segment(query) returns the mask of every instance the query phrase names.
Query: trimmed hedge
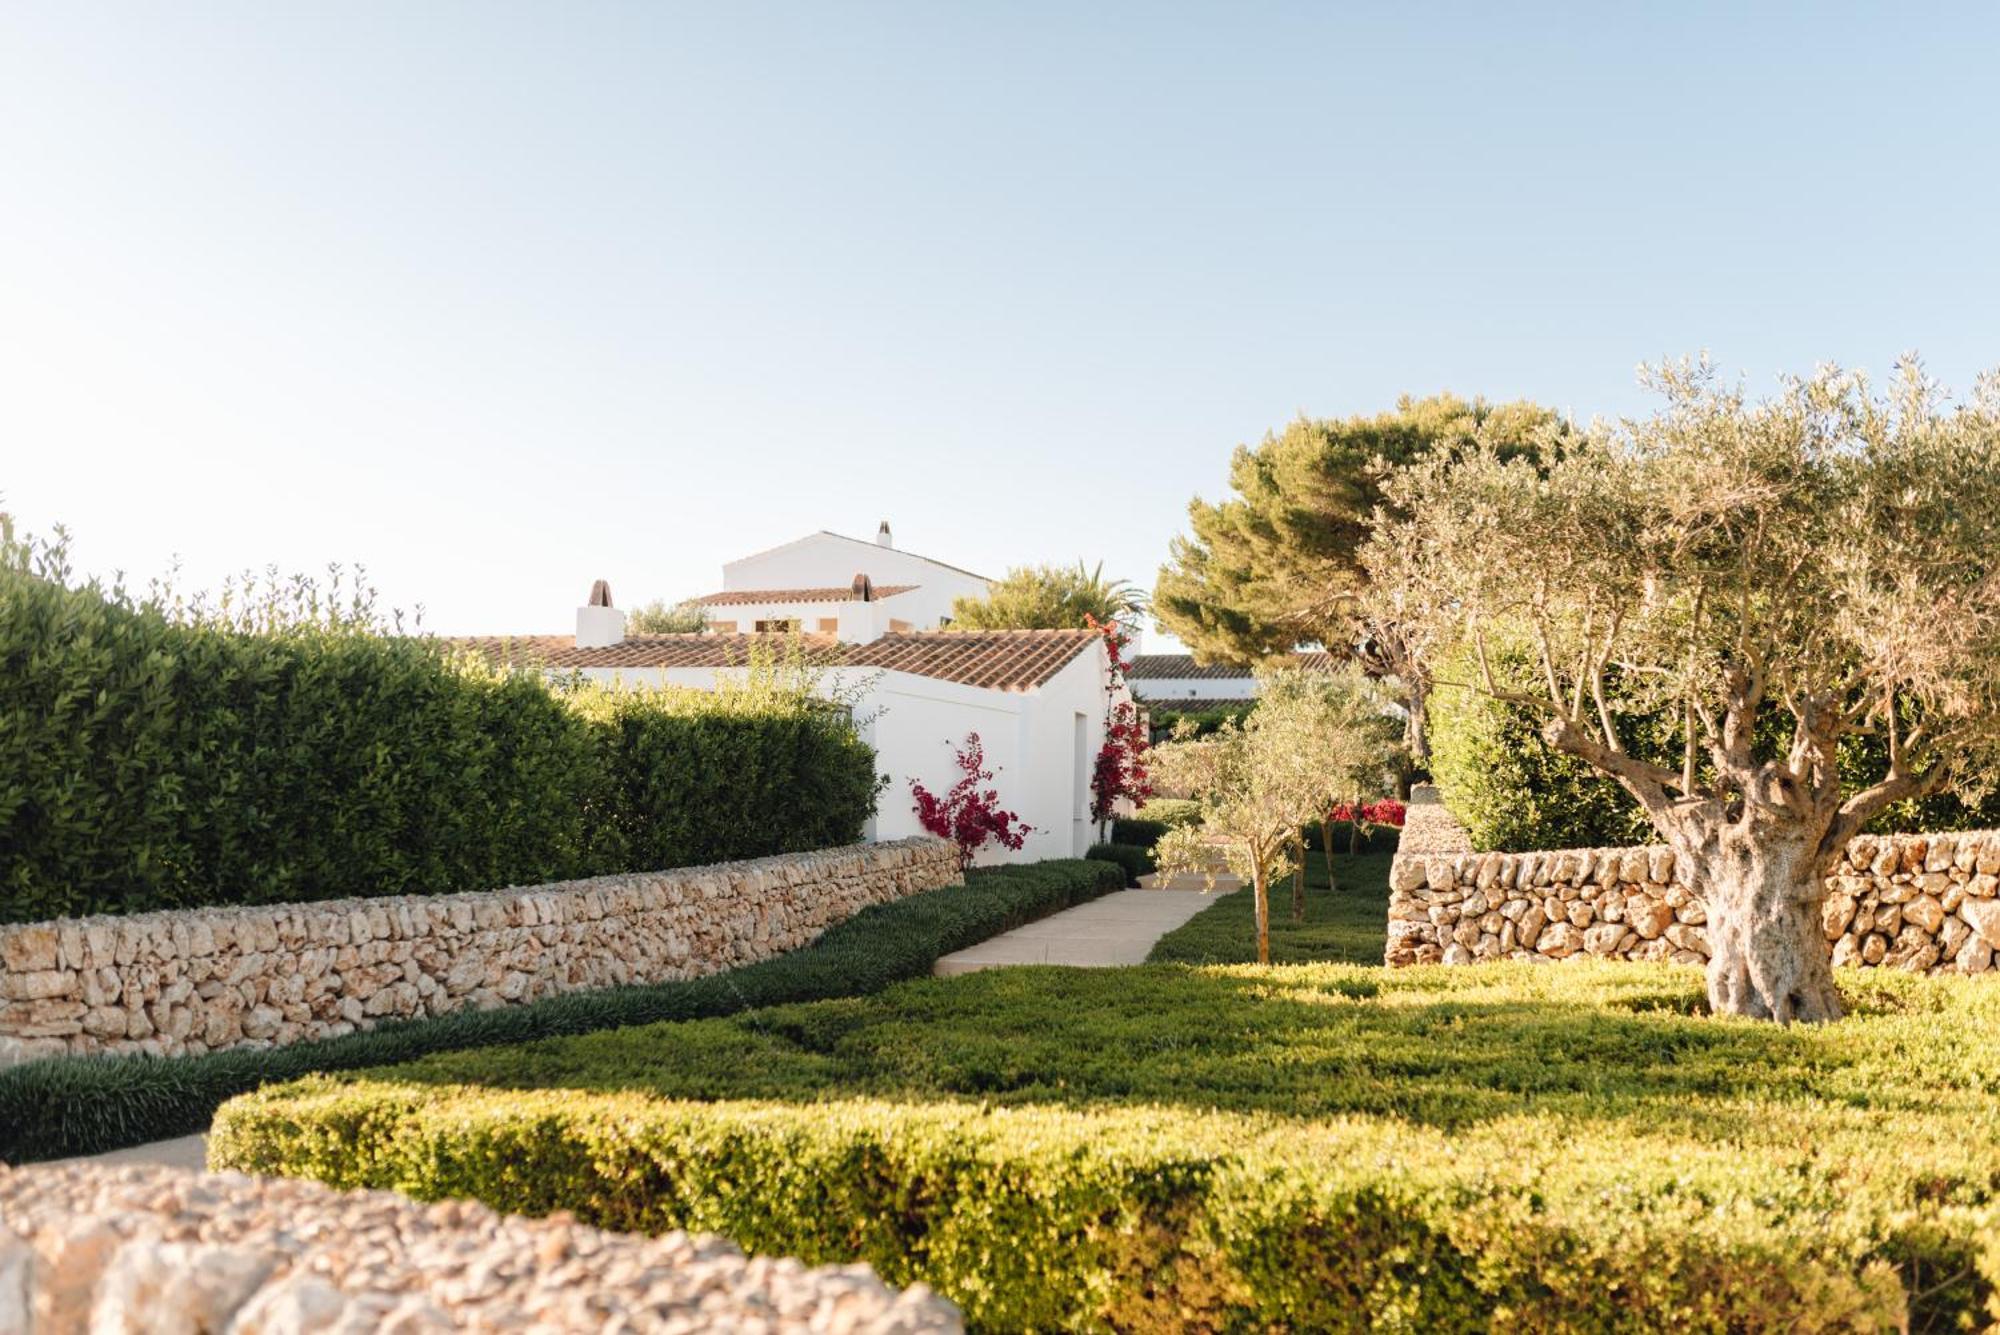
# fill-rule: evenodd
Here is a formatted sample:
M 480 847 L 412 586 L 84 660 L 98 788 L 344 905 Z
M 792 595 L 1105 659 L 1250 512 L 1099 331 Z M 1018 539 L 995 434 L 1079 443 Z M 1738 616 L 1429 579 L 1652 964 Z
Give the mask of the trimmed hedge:
M 1399 826 L 1373 825 L 1366 828 L 1357 841 L 1352 823 L 1347 821 L 1334 821 L 1331 826 L 1335 854 L 1393 854 L 1399 846 L 1401 831 Z M 1320 852 L 1322 828 L 1315 824 L 1303 827 L 1302 835 L 1305 846 L 1311 852 Z
M 1139 887 L 1141 877 L 1156 871 L 1156 863 L 1150 848 L 1120 843 L 1098 843 L 1086 850 L 1085 858 L 1117 864 L 1123 869 L 1126 887 L 1131 888 Z
M 1201 803 L 1188 799 L 1161 799 L 1149 800 L 1142 809 L 1144 816 L 1118 819 L 1112 822 L 1112 843 L 1150 848 L 1171 829 L 1200 824 L 1202 817 Z
M 1396 971 L 1331 965 L 1268 969 L 1003 970 L 903 985 L 876 996 L 514 1049 L 447 1056 L 356 1080 L 315 1079 L 225 1107 L 211 1147 L 214 1166 L 405 1191 L 422 1199 L 468 1196 L 529 1215 L 564 1209 L 612 1229 L 714 1229 L 755 1250 L 820 1263 L 865 1258 L 892 1283 L 931 1282 L 983 1329 L 1573 1330 L 1958 1329 L 1984 1325 L 2000 1288 L 2000 1108 L 1989 1094 L 2000 1063 L 2000 994 L 1972 979 L 1845 977 L 1855 1016 L 1837 1026 L 1783 1029 L 1703 1017 L 1698 971 L 1590 963 Z
M 461 1012 L 273 1050 L 228 1050 L 194 1057 L 62 1057 L 0 1070 L 0 1161 L 15 1163 L 96 1153 L 202 1130 L 221 1102 L 268 1082 L 405 1061 L 431 1053 L 578 1034 L 616 1027 L 721 1015 L 781 1003 L 864 994 L 929 972 L 938 957 L 1123 886 L 1118 868 L 1098 861 L 1058 860 L 971 871 L 964 887 L 945 887 L 865 909 L 799 951 L 738 969 L 688 980 L 551 997 L 525 1006 Z
M 878 793 L 873 754 L 846 718 L 774 667 L 727 691 L 558 689 L 533 672 L 503 673 L 423 639 L 382 633 L 368 614 L 326 613 L 308 584 L 224 622 L 215 614 L 173 617 L 114 592 L 64 586 L 60 555 L 6 541 L 0 528 L 0 921 L 345 897 L 454 892 L 805 850 L 858 840 Z

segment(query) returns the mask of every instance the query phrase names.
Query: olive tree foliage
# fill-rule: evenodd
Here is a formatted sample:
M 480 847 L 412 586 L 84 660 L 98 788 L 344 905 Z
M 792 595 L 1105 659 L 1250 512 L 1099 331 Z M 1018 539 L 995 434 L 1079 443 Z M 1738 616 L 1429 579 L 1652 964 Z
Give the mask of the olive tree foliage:
M 1299 869 L 1301 826 L 1323 820 L 1333 803 L 1362 789 L 1376 791 L 1392 771 L 1397 725 L 1379 693 L 1357 675 L 1327 675 L 1288 669 L 1260 670 L 1258 703 L 1245 722 L 1228 719 L 1214 732 L 1196 739 L 1189 729 L 1151 750 L 1151 774 L 1166 790 L 1191 794 L 1201 805 L 1201 822 L 1168 831 L 1154 848 L 1161 873 L 1199 873 L 1213 878 L 1216 858 L 1253 888 L 1259 963 L 1269 962 L 1269 888 L 1275 880 Z
M 1562 438 L 1561 421 L 1553 411 L 1528 402 L 1496 405 L 1445 393 L 1423 398 L 1404 397 L 1390 413 L 1341 419 L 1299 418 L 1254 446 L 1238 446 L 1231 460 L 1229 498 L 1213 503 L 1196 498 L 1189 506 L 1190 533 L 1175 539 L 1154 591 L 1151 608 L 1160 625 L 1184 641 L 1201 662 L 1254 663 L 1311 643 L 1351 656 L 1371 674 L 1395 680 L 1406 712 L 1408 749 L 1418 766 L 1427 763 L 1425 707 L 1430 671 L 1390 606 L 1366 597 L 1371 576 L 1360 554 L 1385 503 L 1383 481 L 1400 469 L 1482 438 L 1506 454 Z
M 1644 372 L 1665 403 L 1651 418 L 1597 428 L 1540 468 L 1482 445 L 1417 464 L 1389 482 L 1384 522 L 1365 558 L 1384 603 L 1435 658 L 1440 645 L 1466 645 L 1473 690 L 1537 712 L 1547 742 L 1617 781 L 1675 852 L 1680 875 L 1708 909 L 1710 1006 L 1716 1011 L 1780 1020 L 1833 1020 L 1842 1012 L 1819 919 L 1824 877 L 1851 836 L 1888 805 L 1941 790 L 1980 787 L 2000 740 L 2000 377 L 1983 377 L 1969 403 L 1954 406 L 1910 359 L 1880 392 L 1862 375 L 1826 368 L 1759 402 L 1722 383 L 1705 360 Z M 1633 745 L 1617 699 L 1676 722 L 1663 752 Z M 1860 782 L 1844 781 L 1836 752 L 1856 734 L 1878 737 L 1883 763 Z
M 658 598 L 650 602 L 633 609 L 627 613 L 627 631 L 634 634 L 687 634 L 704 632 L 710 623 L 707 606 L 691 600 L 670 604 Z

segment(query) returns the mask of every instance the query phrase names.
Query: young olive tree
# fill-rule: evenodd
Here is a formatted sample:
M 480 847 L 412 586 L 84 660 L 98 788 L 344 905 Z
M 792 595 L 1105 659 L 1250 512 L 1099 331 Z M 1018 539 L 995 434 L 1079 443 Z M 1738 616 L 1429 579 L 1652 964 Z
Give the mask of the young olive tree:
M 1198 740 L 1184 732 L 1153 750 L 1153 772 L 1169 791 L 1187 792 L 1203 804 L 1202 823 L 1167 832 L 1155 849 L 1161 873 L 1212 873 L 1212 858 L 1219 852 L 1229 870 L 1249 881 L 1252 889 L 1260 963 L 1269 963 L 1269 890 L 1273 880 L 1294 870 L 1300 828 L 1325 813 L 1336 783 L 1355 753 L 1355 717 L 1347 707 L 1355 696 L 1323 678 L 1314 683 L 1309 674 L 1283 669 L 1260 674 L 1259 701 L 1246 722 L 1227 720 L 1219 730 Z M 1377 764 L 1386 768 L 1387 748 L 1375 751 Z
M 1617 781 L 1674 851 L 1680 876 L 1707 908 L 1709 1002 L 1714 1012 L 1785 1021 L 1831 1021 L 1842 1014 L 1820 921 L 1825 877 L 1851 836 L 1891 804 L 1949 787 L 1975 789 L 2000 737 L 2000 377 L 1983 378 L 1970 404 L 1950 406 L 1913 360 L 1903 363 L 1886 395 L 1858 375 L 1825 369 L 1758 403 L 1720 385 L 1704 361 L 1645 373 L 1666 403 L 1652 418 L 1599 429 L 1541 467 L 1480 447 L 1409 470 L 1390 484 L 1401 514 L 1385 518 L 1367 552 L 1373 579 L 1435 644 L 1469 644 L 1474 689 L 1538 714 L 1546 742 Z M 1678 736 L 1653 755 L 1630 743 L 1611 699 L 1678 720 Z M 1863 785 L 1843 784 L 1835 749 L 1855 733 L 1877 734 L 1888 759 Z
M 1322 795 L 1315 814 L 1307 819 L 1318 823 L 1330 890 L 1338 887 L 1332 845 L 1333 811 L 1344 804 L 1358 812 L 1363 801 L 1385 794 L 1405 759 L 1403 718 L 1392 706 L 1387 692 L 1355 667 L 1330 673 L 1280 669 L 1261 674 L 1258 710 L 1274 704 L 1280 709 L 1297 711 L 1300 758 L 1318 774 Z M 1292 856 L 1294 921 L 1305 917 L 1303 840 L 1295 839 Z M 1291 696 L 1306 697 L 1294 705 Z

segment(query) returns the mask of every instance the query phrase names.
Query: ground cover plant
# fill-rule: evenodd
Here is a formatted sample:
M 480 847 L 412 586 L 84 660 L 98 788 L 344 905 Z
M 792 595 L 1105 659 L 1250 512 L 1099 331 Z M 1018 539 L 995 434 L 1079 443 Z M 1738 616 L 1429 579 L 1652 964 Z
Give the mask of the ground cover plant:
M 1397 970 L 1343 965 L 1018 969 L 907 983 L 863 997 L 474 1052 L 268 1090 L 225 1107 L 212 1145 L 215 1165 L 408 1191 L 422 1198 L 469 1196 L 529 1214 L 564 1208 L 613 1228 L 713 1228 L 756 1250 L 819 1261 L 868 1259 L 893 1283 L 926 1279 L 963 1304 L 980 1329 L 1605 1330 L 1956 1329 L 1989 1321 L 1999 1267 L 2000 991 L 1965 979 L 1853 974 L 1848 1024 L 1786 1028 L 1706 1015 L 1698 971 L 1598 963 Z
M 773 1004 L 862 993 L 928 973 L 938 957 L 1123 886 L 1120 869 L 1100 861 L 1060 860 L 972 871 L 965 886 L 935 889 L 867 909 L 830 929 L 810 946 L 755 965 L 695 979 L 553 997 L 524 1006 L 461 1012 L 273 1050 L 238 1049 L 192 1057 L 79 1057 L 42 1060 L 0 1071 L 0 1161 L 19 1162 L 101 1152 L 201 1130 L 222 1101 L 263 1084 L 315 1072 L 377 1066 L 439 1051 L 498 1044 L 668 1020 L 713 1016 Z

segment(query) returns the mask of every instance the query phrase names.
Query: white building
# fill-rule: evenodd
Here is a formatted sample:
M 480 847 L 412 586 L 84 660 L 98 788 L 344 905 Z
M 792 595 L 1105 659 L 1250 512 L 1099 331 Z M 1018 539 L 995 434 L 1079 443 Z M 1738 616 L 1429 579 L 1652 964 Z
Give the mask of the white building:
M 1131 659 L 1127 674 L 1134 697 L 1146 705 L 1191 708 L 1220 708 L 1253 702 L 1258 692 L 1258 683 L 1250 666 L 1224 664 L 1200 665 L 1191 654 L 1140 654 Z M 1306 670 L 1331 671 L 1334 666 L 1332 656 L 1322 650 L 1293 654 L 1296 663 Z
M 989 582 L 983 577 L 933 559 L 895 549 L 889 524 L 884 520 L 873 543 L 823 531 L 723 565 L 723 590 L 694 600 L 709 611 L 711 632 L 721 634 L 796 631 L 835 636 L 847 642 L 864 642 L 882 633 L 933 629 L 949 624 L 953 602 L 960 597 L 985 597 Z M 849 605 L 866 600 L 881 604 L 865 614 Z
M 609 682 L 711 688 L 724 676 L 740 676 L 758 646 L 779 653 L 797 643 L 824 669 L 827 686 L 856 695 L 855 714 L 888 782 L 865 837 L 882 841 L 922 833 L 913 811 L 911 779 L 940 795 L 960 779 L 953 753 L 971 731 L 979 733 L 1002 805 L 1032 827 L 1021 850 L 985 852 L 982 863 L 1079 856 L 1095 839 L 1089 782 L 1110 703 L 1130 698 L 1126 688 L 1107 693 L 1108 659 L 1102 635 L 1088 630 L 952 631 L 903 622 L 936 624 L 956 595 L 983 592 L 984 580 L 940 563 L 825 533 L 725 566 L 725 594 L 759 595 L 761 601 L 710 603 L 762 621 L 804 622 L 795 634 L 716 627 L 700 634 L 630 635 L 601 583 L 590 605 L 578 608 L 575 636 L 482 637 L 463 642 L 500 659 Z M 831 561 L 858 566 L 845 593 L 825 581 Z M 878 568 L 891 590 L 878 587 Z

